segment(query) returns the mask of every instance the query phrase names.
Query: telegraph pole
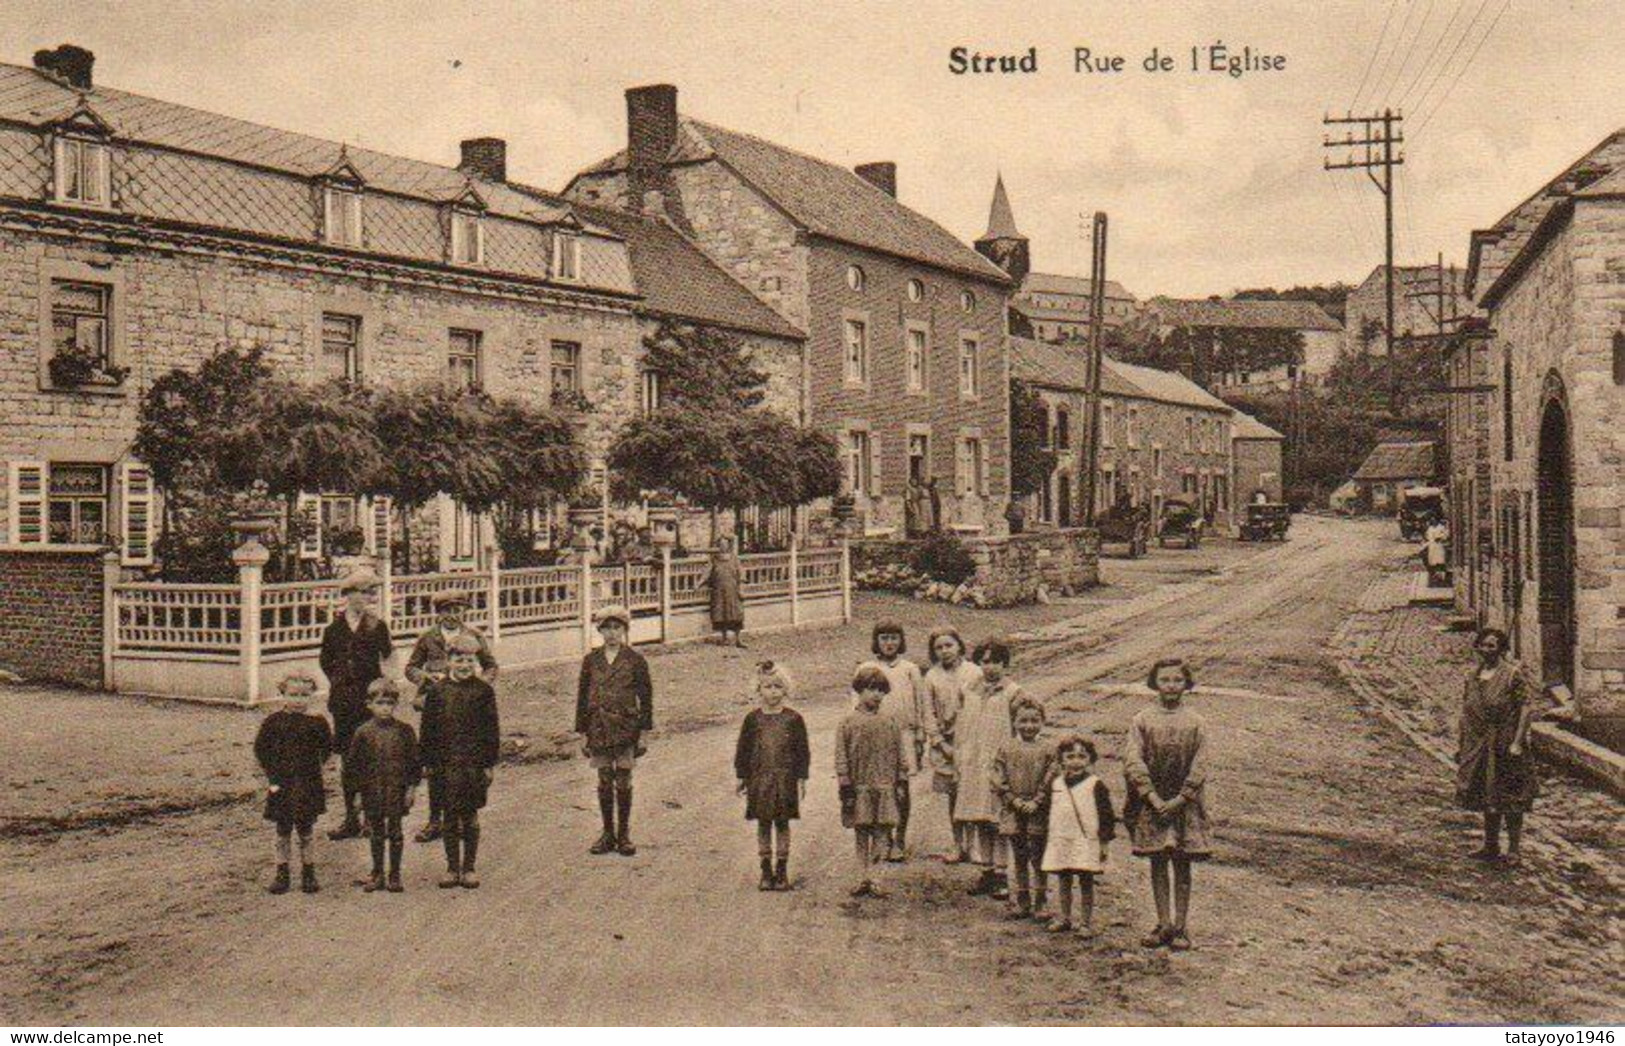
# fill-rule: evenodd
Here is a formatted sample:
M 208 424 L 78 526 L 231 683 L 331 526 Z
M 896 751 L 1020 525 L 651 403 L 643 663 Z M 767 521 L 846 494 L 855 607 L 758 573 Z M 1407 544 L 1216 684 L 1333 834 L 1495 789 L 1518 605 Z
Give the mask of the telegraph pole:
M 1101 399 L 1106 268 L 1107 216 L 1104 212 L 1096 212 L 1093 217 L 1090 322 L 1087 369 L 1087 405 L 1089 413 L 1089 441 L 1080 486 L 1084 499 L 1084 522 L 1092 526 L 1096 521 L 1096 507 L 1101 427 Z
M 1342 117 L 1323 117 L 1323 125 L 1346 125 L 1344 139 L 1330 138 L 1323 134 L 1323 148 L 1344 150 L 1342 160 L 1334 163 L 1329 157 L 1322 160 L 1327 171 L 1362 170 L 1383 195 L 1385 216 L 1385 291 L 1386 313 L 1385 347 L 1388 355 L 1391 392 L 1390 408 L 1396 412 L 1399 398 L 1398 371 L 1394 359 L 1395 293 L 1394 280 L 1394 202 L 1393 169 L 1403 164 L 1403 156 L 1395 154 L 1394 147 L 1403 142 L 1402 132 L 1396 131 L 1404 116 L 1386 108 L 1380 113 L 1359 116 L 1349 113 Z M 1356 138 L 1355 125 L 1359 125 L 1361 137 Z M 1372 172 L 1381 170 L 1381 177 Z

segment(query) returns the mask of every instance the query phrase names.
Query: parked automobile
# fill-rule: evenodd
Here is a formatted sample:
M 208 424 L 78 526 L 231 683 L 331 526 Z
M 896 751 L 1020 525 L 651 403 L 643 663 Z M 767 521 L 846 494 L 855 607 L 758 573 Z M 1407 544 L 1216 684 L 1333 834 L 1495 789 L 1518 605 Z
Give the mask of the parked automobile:
M 1152 522 L 1149 508 L 1145 506 L 1131 506 L 1123 502 L 1109 510 L 1096 521 L 1102 545 L 1111 544 L 1122 544 L 1126 546 L 1128 558 L 1138 558 L 1147 552 L 1152 530 Z
M 1445 519 L 1445 491 L 1436 487 L 1414 487 L 1401 492 L 1398 513 L 1398 519 L 1401 537 L 1409 541 L 1418 541 L 1423 538 L 1430 523 Z
M 1291 514 L 1288 506 L 1280 503 L 1264 502 L 1247 504 L 1245 517 L 1240 528 L 1240 539 L 1246 541 L 1286 540 L 1290 526 Z
M 1204 520 L 1200 511 L 1191 503 L 1177 499 L 1169 499 L 1164 502 L 1158 529 L 1158 545 L 1165 548 L 1173 541 L 1181 541 L 1186 549 L 1195 549 L 1199 546 Z

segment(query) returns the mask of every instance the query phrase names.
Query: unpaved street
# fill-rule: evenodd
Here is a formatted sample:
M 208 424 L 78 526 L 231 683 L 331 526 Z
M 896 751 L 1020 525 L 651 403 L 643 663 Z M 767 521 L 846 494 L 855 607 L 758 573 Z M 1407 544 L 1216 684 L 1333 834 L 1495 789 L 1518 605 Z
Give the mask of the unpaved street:
M 1451 808 L 1447 772 L 1365 704 L 1339 673 L 1334 639 L 1367 590 L 1406 553 L 1387 525 L 1300 518 L 1290 543 L 1021 636 L 1015 678 L 1050 702 L 1053 733 L 1080 728 L 1111 754 L 1102 767 L 1122 803 L 1118 740 L 1146 696 L 1135 688 L 1150 660 L 1175 653 L 1192 659 L 1209 691 L 1191 699 L 1209 721 L 1216 759 L 1208 792 L 1219 839 L 1216 861 L 1197 868 L 1190 954 L 1142 951 L 1136 942 L 1153 919 L 1143 865 L 1117 843 L 1100 894 L 1101 937 L 1091 943 L 1001 919 L 997 904 L 964 895 L 972 873 L 920 857 L 890 870 L 891 899 L 848 901 L 850 836 L 838 827 L 830 741 L 846 700 L 834 686 L 799 695 L 813 737 L 815 774 L 792 854 L 793 894 L 757 893 L 753 834 L 732 788 L 733 723 L 661 737 L 637 772 L 636 858 L 586 856 L 596 823 L 590 769 L 582 759 L 502 769 L 486 814 L 480 891 L 438 891 L 439 849 L 408 844 L 406 895 L 363 895 L 346 881 L 363 862 L 364 843 L 326 844 L 326 889 L 317 897 L 264 895 L 269 835 L 243 803 L 126 830 L 62 833 L 7 862 L 5 905 L 27 907 L 34 940 L 7 939 L 11 985 L 44 935 L 73 932 L 74 912 L 119 912 L 121 892 L 139 893 L 143 917 L 162 925 L 131 955 L 87 949 L 80 964 L 3 1002 L 9 1021 L 122 1024 L 211 1023 L 1301 1023 L 1572 1022 L 1622 1019 L 1618 896 L 1606 888 L 1579 899 L 1592 910 L 1576 919 L 1566 861 L 1617 861 L 1612 838 L 1538 848 L 1520 870 L 1484 870 L 1462 859 L 1473 821 Z M 946 839 L 945 809 L 934 797 L 916 804 L 916 852 L 937 853 Z M 1531 819 L 1537 841 L 1562 811 L 1561 791 Z

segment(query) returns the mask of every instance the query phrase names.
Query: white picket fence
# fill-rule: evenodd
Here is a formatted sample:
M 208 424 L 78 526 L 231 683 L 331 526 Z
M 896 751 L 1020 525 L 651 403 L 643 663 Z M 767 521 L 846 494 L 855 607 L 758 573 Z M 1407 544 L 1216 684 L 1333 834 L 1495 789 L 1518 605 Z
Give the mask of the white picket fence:
M 128 693 L 252 704 L 274 693 L 277 681 L 293 670 L 315 671 L 323 632 L 343 606 L 338 580 L 262 584 L 259 566 L 244 566 L 235 584 L 108 583 L 103 668 L 111 690 Z M 709 634 L 708 558 L 665 558 L 655 563 L 568 566 L 393 576 L 382 570 L 377 612 L 386 617 L 399 648 L 434 625 L 433 597 L 452 590 L 470 598 L 466 620 L 488 635 L 503 666 L 514 667 L 582 656 L 597 638 L 592 619 L 595 608 L 620 603 L 633 613 L 632 639 L 634 643 L 674 642 Z M 763 631 L 844 622 L 851 617 L 850 559 L 844 548 L 741 555 L 741 591 L 750 631 Z

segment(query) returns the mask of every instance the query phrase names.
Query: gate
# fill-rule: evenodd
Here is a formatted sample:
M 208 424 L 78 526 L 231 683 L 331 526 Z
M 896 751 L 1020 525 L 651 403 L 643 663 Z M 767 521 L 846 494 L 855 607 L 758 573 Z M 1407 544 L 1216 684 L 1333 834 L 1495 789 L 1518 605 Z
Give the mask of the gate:
M 1568 414 L 1560 398 L 1548 398 L 1541 421 L 1537 475 L 1537 530 L 1538 606 L 1543 682 L 1573 687 L 1576 622 L 1573 481 Z

